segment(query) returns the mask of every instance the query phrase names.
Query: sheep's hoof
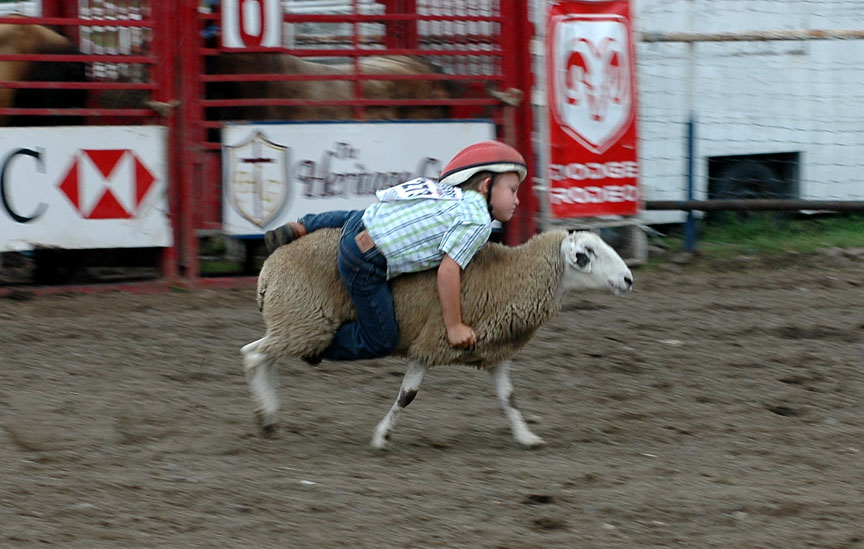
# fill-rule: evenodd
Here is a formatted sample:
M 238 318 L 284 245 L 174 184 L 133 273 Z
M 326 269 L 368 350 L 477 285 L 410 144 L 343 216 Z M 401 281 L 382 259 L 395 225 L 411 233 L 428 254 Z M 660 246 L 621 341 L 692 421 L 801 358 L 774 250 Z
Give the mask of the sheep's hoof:
M 271 424 L 261 425 L 260 428 L 261 435 L 265 438 L 271 439 L 276 437 L 277 433 L 277 424 L 272 422 Z
M 546 446 L 546 442 L 540 437 L 532 434 L 530 437 L 525 437 L 519 440 L 518 441 L 521 446 L 526 449 L 537 449 L 542 448 Z
M 277 427 L 278 423 L 276 419 L 272 417 L 267 417 L 261 412 L 256 413 L 257 421 L 261 435 L 266 438 L 274 438 L 277 433 Z
M 385 436 L 381 436 L 376 433 L 372 440 L 370 444 L 374 449 L 379 450 L 386 450 L 390 449 L 391 445 L 389 441 L 389 435 Z

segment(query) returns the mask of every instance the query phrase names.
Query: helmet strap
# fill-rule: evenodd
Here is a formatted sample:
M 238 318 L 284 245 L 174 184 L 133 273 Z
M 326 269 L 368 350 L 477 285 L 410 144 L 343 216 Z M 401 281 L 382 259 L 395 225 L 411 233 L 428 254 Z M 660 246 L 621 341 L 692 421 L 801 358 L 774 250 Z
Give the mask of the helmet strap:
M 487 200 L 488 210 L 491 216 L 493 209 L 491 202 L 492 189 L 499 175 L 494 173 L 490 177 L 489 185 L 488 186 L 486 200 Z

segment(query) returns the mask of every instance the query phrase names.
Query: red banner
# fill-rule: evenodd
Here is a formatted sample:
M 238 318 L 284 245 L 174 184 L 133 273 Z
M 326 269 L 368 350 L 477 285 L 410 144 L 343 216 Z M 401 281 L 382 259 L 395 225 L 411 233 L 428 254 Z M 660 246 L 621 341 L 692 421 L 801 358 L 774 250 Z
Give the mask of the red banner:
M 615 0 L 606 2 L 588 1 L 557 2 L 549 8 L 546 31 L 547 102 L 549 110 L 549 159 L 548 172 L 550 211 L 554 218 L 569 218 L 636 214 L 639 203 L 637 140 L 637 101 L 633 36 L 629 0 Z

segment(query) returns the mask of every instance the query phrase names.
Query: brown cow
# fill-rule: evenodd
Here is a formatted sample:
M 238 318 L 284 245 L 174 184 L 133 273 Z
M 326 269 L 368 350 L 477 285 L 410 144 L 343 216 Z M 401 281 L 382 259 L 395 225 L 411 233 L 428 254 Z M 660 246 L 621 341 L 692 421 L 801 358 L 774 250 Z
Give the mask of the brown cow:
M 0 54 L 59 54 L 80 53 L 68 38 L 42 25 L 28 24 L 8 24 L 0 24 Z M 0 81 L 85 81 L 84 63 L 8 61 L 0 59 Z M 0 107 L 33 108 L 72 108 L 85 106 L 87 90 L 26 89 L 0 88 Z M 0 115 L 0 126 L 11 125 L 51 125 L 81 123 L 79 117 L 61 116 L 14 116 Z

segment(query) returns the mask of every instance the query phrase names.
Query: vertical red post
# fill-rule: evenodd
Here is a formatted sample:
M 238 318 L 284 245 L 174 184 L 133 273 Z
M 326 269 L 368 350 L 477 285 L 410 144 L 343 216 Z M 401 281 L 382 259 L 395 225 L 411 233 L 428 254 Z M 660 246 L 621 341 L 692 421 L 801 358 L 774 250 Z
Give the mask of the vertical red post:
M 508 223 L 505 234 L 505 242 L 511 245 L 522 243 L 537 232 L 536 217 L 539 205 L 533 189 L 533 180 L 535 169 L 532 134 L 533 130 L 533 116 L 531 106 L 531 94 L 533 83 L 532 63 L 530 50 L 533 28 L 528 18 L 528 0 L 501 0 L 500 5 L 502 20 L 500 42 L 502 52 L 503 90 L 514 89 L 522 91 L 522 103 L 516 107 L 506 107 L 505 121 L 512 129 L 513 135 L 505 136 L 509 143 L 522 153 L 528 165 L 528 176 L 521 186 L 519 192 L 520 204 L 512 220 Z
M 62 4 L 57 0 L 42 0 L 42 8 L 41 15 L 45 17 L 59 17 L 59 11 Z
M 174 38 L 177 34 L 172 6 L 167 2 L 152 1 L 150 8 L 153 25 L 150 52 L 157 60 L 152 70 L 152 78 L 158 87 L 153 93 L 153 100 L 170 105 L 179 98 L 174 68 L 175 64 Z M 169 213 L 174 231 L 172 246 L 164 250 L 160 262 L 160 269 L 163 277 L 169 279 L 177 277 L 178 251 L 179 247 L 178 216 L 179 207 L 176 190 L 181 180 L 180 167 L 182 158 L 176 153 L 179 149 L 178 118 L 176 109 L 171 108 L 160 123 L 165 125 L 168 131 L 166 147 L 168 187 Z
M 176 0 L 179 5 L 178 32 L 179 40 L 174 40 L 176 65 L 180 79 L 179 86 L 182 91 L 176 144 L 171 151 L 179 165 L 176 194 L 177 200 L 176 222 L 178 227 L 176 231 L 181 273 L 186 279 L 195 280 L 199 274 L 198 249 L 196 230 L 198 226 L 197 205 L 201 190 L 200 179 L 202 171 L 202 145 L 204 137 L 200 99 L 204 92 L 199 76 L 203 72 L 201 28 L 198 12 L 198 0 Z
M 404 37 L 404 47 L 410 49 L 415 49 L 419 47 L 419 39 L 418 22 L 415 20 L 406 20 L 403 27 Z M 402 0 L 403 9 L 402 13 L 416 15 L 417 11 L 417 4 L 416 0 Z
M 400 27 L 399 22 L 387 21 L 385 24 L 385 45 L 387 49 L 395 48 L 399 47 L 400 42 L 399 37 Z M 385 14 L 388 15 L 399 13 L 399 8 L 402 0 L 385 0 Z
M 352 28 L 352 33 L 351 37 L 352 43 L 352 49 L 356 50 L 361 46 L 359 30 L 360 26 L 355 19 L 351 22 Z M 356 77 L 353 82 L 353 99 L 364 99 L 363 88 L 363 81 Z M 352 107 L 353 117 L 357 120 L 365 120 L 365 108 L 356 105 Z M 360 56 L 355 52 L 352 56 L 352 60 L 354 75 L 358 75 L 361 73 L 360 66 Z M 359 6 L 359 0 L 352 0 L 352 15 L 355 16 L 360 13 Z
M 399 21 L 388 21 L 385 25 L 386 31 L 385 44 L 387 48 L 407 48 L 414 49 L 418 47 L 419 40 L 418 36 L 417 21 L 407 20 L 401 20 Z M 416 14 L 416 0 L 386 0 L 385 12 L 389 15 L 398 14 Z
M 42 0 L 41 13 L 42 17 L 61 17 L 76 18 L 79 16 L 78 9 L 78 2 L 71 2 L 60 0 Z M 62 32 L 71 39 L 73 43 L 78 44 L 80 35 L 79 29 L 79 25 L 71 25 L 63 27 Z

